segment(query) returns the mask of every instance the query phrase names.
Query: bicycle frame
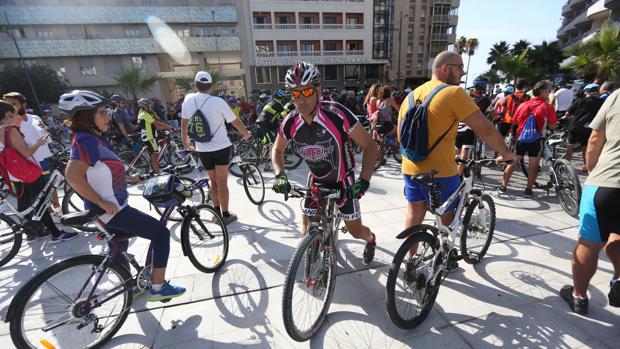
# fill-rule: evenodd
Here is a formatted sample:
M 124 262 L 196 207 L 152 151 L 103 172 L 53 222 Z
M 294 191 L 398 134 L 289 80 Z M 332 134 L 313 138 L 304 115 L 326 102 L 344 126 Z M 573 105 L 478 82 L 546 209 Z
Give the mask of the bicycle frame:
M 58 170 L 54 170 L 49 179 L 30 207 L 22 211 L 18 211 L 8 200 L 3 200 L 3 202 L 0 206 L 0 212 L 2 212 L 8 208 L 20 221 L 16 223 L 22 224 L 30 213 L 34 212 L 33 216 L 28 220 L 36 221 L 40 221 L 43 215 L 46 211 L 52 199 L 53 194 L 55 193 L 63 178 Z

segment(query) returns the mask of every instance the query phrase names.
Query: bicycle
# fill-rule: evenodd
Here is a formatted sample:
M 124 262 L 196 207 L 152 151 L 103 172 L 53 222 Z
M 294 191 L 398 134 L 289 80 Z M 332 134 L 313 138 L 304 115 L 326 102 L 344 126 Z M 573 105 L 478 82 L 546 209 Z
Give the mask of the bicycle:
M 343 193 L 340 189 L 329 189 L 316 186 L 309 188 L 293 186 L 291 190 L 290 196 L 285 195 L 285 201 L 290 197 L 299 198 L 311 198 L 316 206 L 317 214 L 310 219 L 306 235 L 299 244 L 288 267 L 283 288 L 282 309 L 285 328 L 290 337 L 297 341 L 305 341 L 311 338 L 319 329 L 326 317 L 334 292 L 336 277 L 336 252 L 339 231 L 346 232 L 346 227 L 339 228 L 341 221 L 337 205 Z M 309 304 L 306 309 L 292 309 L 304 304 Z M 294 315 L 301 315 L 301 319 L 296 319 Z M 298 297 L 304 299 L 308 297 L 305 302 L 298 299 Z
M 262 173 L 257 165 L 253 163 L 243 161 L 239 155 L 235 155 L 231 161 L 231 166 L 233 165 L 238 167 L 242 173 L 242 181 L 245 193 L 251 202 L 256 205 L 260 205 L 264 201 L 265 193 L 265 182 Z
M 487 252 L 493 236 L 496 217 L 493 199 L 478 189 L 473 189 L 473 178 L 472 169 L 474 165 L 487 163 L 494 160 L 488 159 L 463 161 L 457 158 L 457 162 L 465 164 L 464 178 L 458 189 L 440 206 L 441 195 L 440 187 L 432 182 L 436 170 L 416 175 L 415 179 L 429 185 L 429 209 L 435 216 L 435 225 L 421 224 L 406 229 L 396 237 L 405 240 L 396 253 L 390 267 L 386 287 L 387 299 L 386 306 L 390 319 L 398 328 L 409 329 L 418 326 L 426 317 L 432 308 L 442 282 L 451 270 L 456 269 L 457 261 L 462 259 L 471 264 L 478 264 Z M 442 223 L 441 217 L 455 203 L 457 203 L 454 220 L 447 226 Z M 401 314 L 400 310 L 415 311 L 414 315 Z M 415 255 L 409 255 L 412 248 L 417 248 Z M 401 307 L 398 303 L 405 303 Z M 411 297 L 406 293 L 412 293 Z M 412 299 L 417 295 L 418 299 Z
M 379 149 L 378 155 L 377 162 L 375 166 L 375 171 L 384 165 L 387 161 L 388 157 L 392 156 L 394 160 L 398 163 L 402 163 L 402 156 L 400 152 L 400 146 L 394 135 L 388 135 L 381 139 L 375 141 Z
M 108 243 L 107 252 L 101 255 L 81 255 L 57 263 L 39 273 L 19 290 L 9 306 L 6 319 L 10 324 L 11 339 L 18 348 L 58 347 L 97 348 L 110 340 L 123 324 L 130 310 L 133 299 L 132 291 L 136 287 L 142 291 L 147 291 L 151 284 L 152 265 L 141 266 L 132 255 L 123 250 L 121 242 L 131 237 L 109 231 L 96 220 L 103 212 L 100 208 L 62 217 L 62 224 L 80 229 L 84 224 L 94 221 L 98 228 L 98 237 Z M 184 252 L 196 268 L 203 272 L 212 273 L 220 269 L 226 260 L 228 249 L 228 233 L 218 213 L 209 205 L 190 206 L 174 199 L 174 204 L 168 206 L 160 221 L 165 222 L 174 208 L 183 214 L 184 218 L 181 230 L 181 241 Z M 198 257 L 198 249 L 213 249 L 213 241 L 218 237 L 222 239 L 221 246 L 212 256 Z M 129 266 L 133 266 L 137 273 L 132 275 Z M 200 243 L 193 244 L 191 238 L 196 238 Z M 170 202 L 165 197 L 158 202 Z M 210 218 L 203 218 L 201 214 L 208 214 Z M 166 181 L 160 178 L 155 180 Z
M 190 162 L 189 156 L 192 154 L 180 151 L 183 149 L 174 138 L 170 132 L 164 130 L 164 137 L 158 141 L 161 147 L 158 153 L 157 161 L 160 166 L 165 166 L 169 164 L 176 166 L 184 165 Z M 131 150 L 122 152 L 118 156 L 124 163 L 128 165 L 127 171 L 128 175 L 137 176 L 145 174 L 152 170 L 151 165 L 150 154 L 147 146 L 145 144 L 137 154 Z
M 266 142 L 264 144 L 262 140 L 255 136 L 251 142 L 241 141 L 233 145 L 233 152 L 231 156 L 239 155 L 244 162 L 253 163 L 257 166 L 271 162 L 271 156 L 270 151 L 272 143 Z M 285 161 L 284 165 L 286 170 L 292 170 L 298 167 L 301 163 L 303 159 L 296 152 L 293 147 L 293 142 L 289 142 L 284 154 Z M 237 164 L 229 167 L 229 172 L 236 177 L 241 177 L 243 173 Z

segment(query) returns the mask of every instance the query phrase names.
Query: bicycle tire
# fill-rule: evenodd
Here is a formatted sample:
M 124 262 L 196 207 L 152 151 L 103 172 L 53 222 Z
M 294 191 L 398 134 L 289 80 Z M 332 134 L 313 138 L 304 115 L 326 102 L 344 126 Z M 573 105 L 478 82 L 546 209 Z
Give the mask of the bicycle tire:
M 580 202 L 582 190 L 578 175 L 573 167 L 571 166 L 569 161 L 564 159 L 559 159 L 554 163 L 554 168 L 558 182 L 555 187 L 560 203 L 565 212 L 575 218 L 579 217 Z M 563 189 L 568 186 L 570 191 L 575 193 L 574 198 L 574 205 L 569 205 L 566 198 L 563 194 Z M 560 175 L 565 172 L 568 175 L 560 180 Z M 564 183 L 565 178 L 571 182 L 570 184 Z M 571 195 L 571 199 L 573 199 L 573 195 Z
M 258 152 L 256 148 L 253 144 L 246 142 L 241 142 L 233 146 L 233 150 L 231 153 L 231 159 L 238 154 L 242 162 L 247 163 L 252 163 L 258 166 L 259 162 L 259 156 Z M 242 171 L 240 168 L 238 163 L 231 163 L 229 166 L 229 173 L 236 177 L 241 178 L 242 176 Z
M 331 258 L 327 280 L 321 280 L 323 284 L 327 283 L 324 303 L 316 319 L 311 324 L 307 330 L 299 329 L 293 318 L 293 293 L 296 283 L 297 270 L 302 266 L 306 266 L 303 262 L 312 257 L 306 255 L 306 251 L 314 245 L 322 246 L 324 242 L 322 239 L 323 232 L 316 228 L 309 231 L 299 244 L 294 255 L 289 264 L 286 275 L 283 289 L 282 306 L 282 311 L 285 328 L 290 337 L 296 341 L 301 342 L 309 340 L 320 328 L 325 319 L 334 294 L 336 278 L 336 263 L 335 258 Z M 321 260 L 324 261 L 325 257 L 318 256 Z M 306 283 L 305 277 L 302 283 Z
M 83 199 L 76 193 L 74 189 L 69 187 L 69 188 L 64 194 L 61 204 L 62 214 L 68 214 L 78 212 L 82 212 L 84 208 L 83 203 Z M 93 224 L 88 224 L 90 225 L 85 225 L 80 228 L 75 228 L 87 232 L 99 232 L 98 228 Z
M 144 155 L 141 155 L 135 162 L 133 166 L 129 166 L 136 158 L 136 154 L 132 151 L 125 151 L 118 154 L 118 157 L 128 166 L 127 171 L 127 175 L 133 176 L 137 176 L 148 173 L 151 169 L 150 159 Z
M 494 202 L 492 198 L 488 195 L 484 194 L 480 197 L 480 203 L 476 200 L 471 200 L 462 220 L 462 230 L 460 242 L 461 254 L 466 263 L 474 265 L 480 262 L 488 250 L 493 237 L 496 220 L 496 212 Z M 481 233 L 480 229 L 481 227 L 471 225 L 472 217 L 476 209 L 482 202 L 484 206 L 488 206 L 489 213 L 489 217 L 481 217 L 483 219 L 489 218 L 490 222 L 484 243 L 477 245 L 481 247 L 480 252 L 475 252 L 471 251 L 471 243 L 468 245 L 468 237 L 472 236 L 477 233 Z
M 248 198 L 252 203 L 256 205 L 260 205 L 264 201 L 265 193 L 265 184 L 263 176 L 258 166 L 251 164 L 243 164 L 243 184 L 245 192 Z M 254 193 L 250 192 L 254 191 Z
M 392 154 L 393 159 L 399 164 L 402 164 L 402 154 L 401 154 L 399 149 L 394 149 L 394 150 Z
M 188 164 L 191 160 L 191 156 L 192 156 L 190 152 L 186 152 L 185 156 L 180 155 L 178 151 L 180 149 L 182 149 L 182 147 L 175 147 L 170 145 L 168 146 L 167 159 L 168 163 L 172 164 L 174 166 L 182 166 Z
M 164 153 L 161 153 L 162 150 L 161 147 L 160 147 L 157 161 L 160 168 L 165 167 L 171 164 L 169 160 L 169 156 L 170 152 L 169 146 L 165 149 Z
M 386 161 L 385 150 L 383 144 L 381 144 L 378 149 L 378 155 L 374 170 L 376 171 L 384 165 Z
M 214 273 L 222 267 L 226 260 L 229 248 L 228 232 L 225 224 L 224 224 L 220 215 L 213 207 L 205 204 L 202 204 L 195 207 L 196 213 L 188 215 L 184 218 L 181 230 L 181 241 L 184 251 L 192 264 L 199 270 L 206 273 Z M 202 210 L 208 212 L 213 223 L 221 229 L 220 232 L 223 243 L 223 249 L 220 254 L 216 255 L 214 264 L 205 265 L 202 257 L 198 257 L 196 251 L 196 247 L 192 247 L 190 239 L 190 228 L 193 230 L 191 231 L 203 241 L 202 234 L 199 235 L 198 228 L 204 231 L 206 229 L 202 218 L 197 226 L 191 224 L 196 217 L 200 218 L 200 211 Z M 217 232 L 211 231 L 211 233 L 219 233 Z
M 14 310 L 11 315 L 10 322 L 10 333 L 13 343 L 19 348 L 27 348 L 34 347 L 34 345 L 29 344 L 23 334 L 23 318 L 25 309 L 28 304 L 30 299 L 39 289 L 43 285 L 47 284 L 50 279 L 56 275 L 71 268 L 82 266 L 89 266 L 96 269 L 103 261 L 106 256 L 96 255 L 81 255 L 57 263 L 47 268 L 38 274 L 24 285 L 18 292 L 12 301 L 16 304 L 11 304 L 10 308 Z M 132 302 L 131 289 L 127 288 L 120 296 L 124 296 L 122 311 L 117 320 L 108 333 L 90 346 L 82 345 L 72 342 L 73 347 L 88 348 L 98 348 L 111 339 L 123 325 L 130 311 Z M 110 261 L 106 275 L 112 271 L 117 274 L 120 280 L 131 280 L 131 274 L 127 269 L 116 262 Z M 67 336 L 62 336 L 63 339 L 71 338 L 70 341 L 75 341 L 79 332 L 77 328 L 72 326 Z M 87 326 L 82 329 L 87 332 L 91 326 Z M 36 347 L 40 347 L 40 343 L 36 343 Z M 83 285 L 76 285 L 77 289 Z
M 205 194 L 203 188 L 198 188 L 192 192 L 192 196 L 191 200 L 194 206 L 202 204 L 207 203 L 209 199 Z M 194 185 L 196 181 L 194 179 L 187 177 L 177 176 L 178 180 L 182 183 L 188 187 Z M 179 222 L 183 220 L 183 217 L 174 209 L 169 218 L 170 221 Z M 165 207 L 153 206 L 155 210 L 159 215 L 161 217 L 165 211 Z
M 0 230 L 0 267 L 4 266 L 12 260 L 19 251 L 21 247 L 22 243 L 23 235 L 18 230 L 14 221 L 9 217 L 3 214 L 0 214 L 0 223 L 6 224 L 10 231 L 4 231 L 5 229 Z M 6 246 L 8 252 L 4 255 L 5 246 Z M 9 245 L 12 245 L 9 250 Z
M 71 141 L 71 135 L 67 130 L 63 129 L 64 130 L 59 131 L 57 136 L 61 143 L 67 146 L 70 145 Z
M 434 286 L 430 285 L 426 275 L 421 274 L 411 276 L 402 274 L 410 280 L 402 280 L 412 285 L 418 290 L 426 289 L 425 294 L 420 305 L 420 309 L 419 314 L 410 318 L 405 318 L 399 313 L 397 303 L 396 292 L 397 280 L 401 274 L 401 268 L 407 254 L 414 244 L 418 244 L 418 251 L 420 248 L 420 244 L 426 244 L 430 249 L 431 254 L 425 258 L 423 255 L 419 262 L 428 262 L 433 260 L 437 249 L 437 240 L 434 235 L 428 231 L 436 230 L 433 226 L 420 225 L 412 227 L 412 233 L 403 243 L 398 250 L 395 255 L 389 271 L 386 286 L 387 299 L 386 306 L 388 314 L 392 322 L 398 327 L 404 329 L 411 329 L 421 324 L 428 315 L 434 304 L 439 290 L 439 283 Z M 405 284 L 407 288 L 412 287 Z M 433 266 L 431 262 L 429 266 Z M 434 271 L 430 271 L 432 275 Z
M 295 169 L 300 166 L 301 163 L 303 159 L 296 153 L 292 146 L 292 142 L 289 142 L 289 143 L 284 153 L 285 162 L 284 166 L 286 170 L 291 170 Z

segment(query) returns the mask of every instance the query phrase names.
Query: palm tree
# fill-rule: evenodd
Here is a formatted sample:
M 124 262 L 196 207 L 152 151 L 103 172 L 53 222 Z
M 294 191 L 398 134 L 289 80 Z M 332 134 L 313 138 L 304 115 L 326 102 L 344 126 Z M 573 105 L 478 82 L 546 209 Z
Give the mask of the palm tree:
M 513 44 L 513 47 L 511 51 L 511 52 L 514 56 L 518 56 L 524 51 L 529 48 L 531 44 L 529 41 L 525 40 L 520 40 Z
M 536 81 L 552 77 L 560 71 L 560 63 L 565 59 L 565 55 L 560 48 L 558 40 L 548 43 L 547 41 L 543 41 L 540 45 L 535 45 L 533 49 L 529 50 L 528 57 L 531 64 L 533 76 L 527 77 L 532 81 Z
M 519 56 L 515 56 L 509 55 L 501 57 L 497 60 L 497 70 L 503 73 L 504 79 L 510 81 L 515 85 L 517 77 L 523 77 L 528 75 L 530 70 L 529 61 L 526 59 L 529 49 L 525 49 Z
M 489 52 L 489 55 L 487 59 L 487 64 L 491 64 L 493 69 L 494 68 L 494 64 L 500 56 L 501 57 L 510 54 L 510 45 L 505 41 L 501 41 L 498 43 L 494 44 Z
M 599 81 L 605 81 L 610 77 L 616 77 L 620 76 L 620 26 L 608 21 L 603 24 L 599 32 L 595 34 L 592 38 L 580 43 L 568 52 L 575 57 L 573 61 L 566 65 L 567 68 L 572 68 L 578 73 L 585 77 L 593 72 L 596 74 L 595 79 Z
M 157 74 L 153 75 L 144 76 L 140 67 L 133 67 L 127 70 L 123 70 L 118 76 L 112 77 L 125 91 L 129 95 L 133 98 L 134 102 L 136 102 L 138 98 L 138 93 L 148 91 L 155 83 L 159 81 L 161 77 Z
M 193 78 L 181 77 L 183 78 L 175 78 L 176 88 L 182 90 L 184 93 L 192 90 L 194 81 Z M 219 72 L 215 70 L 209 72 L 212 78 L 212 86 L 218 86 L 221 77 Z M 192 76 L 195 76 L 198 70 L 192 72 Z
M 453 47 L 454 52 L 455 52 L 461 55 L 464 53 L 467 48 L 467 38 L 463 36 L 462 36 L 458 38 L 454 44 Z
M 467 70 L 466 75 L 465 82 L 465 86 L 467 86 L 468 76 L 469 72 L 469 68 L 471 57 L 475 52 L 479 45 L 479 40 L 476 38 L 468 38 L 466 42 L 466 49 L 468 56 Z

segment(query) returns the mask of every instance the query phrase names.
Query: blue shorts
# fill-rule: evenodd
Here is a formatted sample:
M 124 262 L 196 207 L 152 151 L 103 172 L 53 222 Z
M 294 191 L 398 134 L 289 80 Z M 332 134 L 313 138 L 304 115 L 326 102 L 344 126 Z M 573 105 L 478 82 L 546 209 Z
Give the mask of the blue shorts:
M 413 179 L 413 176 L 408 175 L 404 175 L 405 187 L 405 195 L 408 202 L 413 203 L 425 201 L 429 202 L 429 189 L 427 184 Z M 461 182 L 460 177 L 457 175 L 454 176 L 441 178 L 434 178 L 433 183 L 438 184 L 441 191 L 441 204 L 445 203 L 450 196 L 457 190 Z M 455 200 L 448 208 L 448 211 L 452 211 L 456 209 L 459 200 Z
M 51 174 L 50 167 L 51 169 L 51 158 L 47 158 L 39 162 L 39 164 L 42 170 L 42 176 L 46 182 L 47 182 Z
M 602 243 L 607 242 L 611 233 L 620 234 L 620 216 L 618 213 L 618 207 L 620 207 L 620 188 L 600 187 L 592 185 L 586 185 L 583 187 L 580 205 L 580 225 L 579 236 L 582 238 L 591 242 Z

